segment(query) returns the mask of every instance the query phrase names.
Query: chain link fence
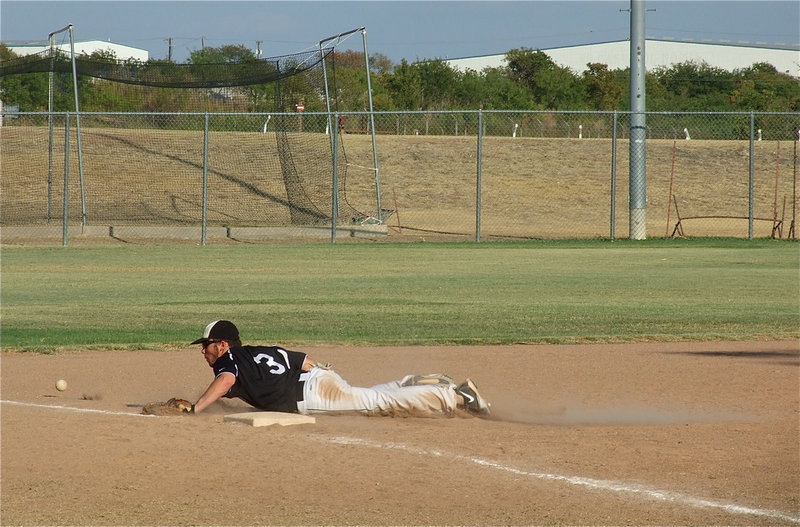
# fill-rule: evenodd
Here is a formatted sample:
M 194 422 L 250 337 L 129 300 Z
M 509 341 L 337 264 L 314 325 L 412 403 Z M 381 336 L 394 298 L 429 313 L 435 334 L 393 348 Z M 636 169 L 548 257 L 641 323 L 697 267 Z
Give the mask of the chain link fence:
M 63 243 L 150 239 L 209 243 L 301 238 L 408 240 L 472 240 L 562 238 L 629 238 L 629 186 L 631 114 L 623 112 L 569 112 L 441 111 L 357 113 L 234 114 L 230 113 L 19 113 L 3 115 L 0 142 L 2 161 L 0 184 L 0 224 L 4 243 L 51 239 Z M 651 113 L 646 113 L 646 236 L 796 238 L 799 113 Z

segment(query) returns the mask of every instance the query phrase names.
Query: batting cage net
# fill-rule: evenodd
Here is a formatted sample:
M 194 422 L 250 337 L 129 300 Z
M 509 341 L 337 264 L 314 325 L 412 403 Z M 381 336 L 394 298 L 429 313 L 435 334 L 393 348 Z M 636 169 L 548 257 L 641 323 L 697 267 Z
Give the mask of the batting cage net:
M 73 91 L 71 58 L 57 50 L 0 62 L 0 83 L 37 75 L 49 77 L 55 103 L 52 113 L 21 114 L 4 122 L 3 143 L 2 225 L 61 222 L 63 207 L 69 210 L 69 221 L 81 220 L 83 224 L 197 224 L 202 220 L 213 226 L 271 226 L 331 224 L 333 209 L 338 211 L 337 223 L 363 216 L 347 197 L 347 159 L 341 139 L 336 141 L 337 207 L 333 208 L 333 133 L 341 132 L 326 109 L 336 110 L 336 97 L 325 98 L 335 91 L 335 60 L 333 47 L 283 56 L 235 63 L 193 64 L 127 61 L 96 55 L 75 57 L 81 113 L 68 115 L 76 108 L 69 96 Z M 108 99 L 104 107 L 124 108 L 123 112 L 87 112 L 89 93 Z M 26 149 L 23 163 L 14 163 L 16 146 Z M 154 110 L 171 106 L 192 110 L 179 113 Z M 103 90 L 81 88 L 103 84 Z M 30 147 L 36 145 L 37 155 L 30 157 Z M 68 165 L 69 181 L 63 178 Z
M 271 58 L 246 60 L 239 62 L 211 63 L 176 63 L 169 61 L 158 61 L 118 60 L 112 55 L 102 53 L 75 56 L 75 63 L 77 75 L 140 86 L 175 88 L 209 88 L 243 86 L 271 83 L 315 68 L 324 58 L 332 60 L 333 48 L 320 51 L 309 51 Z M 17 74 L 43 73 L 72 74 L 72 58 L 56 48 L 0 62 L 0 77 Z

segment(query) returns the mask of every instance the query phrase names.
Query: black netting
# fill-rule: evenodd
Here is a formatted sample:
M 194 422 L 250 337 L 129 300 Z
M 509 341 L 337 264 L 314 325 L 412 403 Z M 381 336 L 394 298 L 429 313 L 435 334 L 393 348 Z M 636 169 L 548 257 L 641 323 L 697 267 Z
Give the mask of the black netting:
M 211 88 L 241 86 L 269 83 L 304 72 L 317 66 L 323 59 L 333 52 L 333 47 L 325 49 L 236 63 L 192 64 L 178 64 L 166 61 L 121 61 L 82 55 L 75 58 L 77 74 L 122 83 L 144 86 L 174 88 Z M 0 77 L 19 74 L 51 72 L 58 73 L 72 73 L 72 65 L 69 55 L 47 50 L 39 53 L 0 62 Z
M 340 133 L 340 127 L 331 124 L 329 116 L 321 112 L 292 111 L 301 103 L 316 108 L 326 108 L 325 67 L 335 85 L 334 49 L 327 48 L 266 59 L 224 64 L 179 64 L 157 61 L 122 61 L 83 55 L 76 58 L 76 74 L 132 86 L 126 92 L 198 92 L 206 98 L 225 95 L 237 102 L 246 87 L 271 84 L 259 93 L 264 100 L 273 99 L 270 111 L 236 115 L 216 114 L 209 128 L 219 148 L 213 148 L 208 192 L 216 204 L 230 198 L 238 204 L 219 216 L 209 215 L 209 224 L 230 225 L 232 221 L 248 225 L 317 225 L 331 222 L 333 157 L 330 133 Z M 126 197 L 121 189 L 144 177 L 138 171 L 126 181 L 115 181 L 116 175 L 127 174 L 136 167 L 170 162 L 168 173 L 178 173 L 190 166 L 185 178 L 196 174 L 199 135 L 192 135 L 199 125 L 194 116 L 139 115 L 133 112 L 118 116 L 84 115 L 82 130 L 86 178 L 91 184 L 86 196 L 89 220 L 103 222 L 192 222 L 180 212 L 176 218 L 174 207 L 157 210 L 158 196 L 170 196 L 166 203 L 174 203 L 177 195 L 166 184 L 146 185 Z M 65 53 L 47 51 L 0 63 L 0 76 L 52 72 L 64 75 L 72 75 L 72 62 Z M 347 185 L 347 160 L 340 140 L 338 146 L 337 166 L 340 183 L 338 221 L 347 221 L 361 214 L 349 203 L 344 190 Z M 140 204 L 143 192 L 156 192 L 144 208 Z M 37 127 L 32 127 L 29 135 L 37 133 Z M 142 136 L 141 127 L 151 130 Z M 140 161 L 143 156 L 149 161 L 143 165 Z M 131 100 L 149 100 L 130 96 Z M 228 91 L 216 88 L 235 88 Z

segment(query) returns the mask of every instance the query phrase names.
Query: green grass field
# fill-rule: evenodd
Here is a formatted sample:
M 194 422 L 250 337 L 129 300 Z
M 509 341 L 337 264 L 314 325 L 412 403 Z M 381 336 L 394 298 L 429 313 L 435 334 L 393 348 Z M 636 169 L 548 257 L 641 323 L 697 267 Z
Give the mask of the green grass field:
M 769 339 L 799 338 L 800 251 L 796 242 L 768 240 L 704 240 L 691 240 L 453 243 L 191 246 L 137 245 L 93 247 L 2 247 L 2 349 L 47 352 L 80 348 L 172 348 L 193 341 L 211 319 L 228 318 L 237 323 L 245 341 L 288 345 L 339 344 L 500 344 L 509 343 L 624 342 L 648 340 Z

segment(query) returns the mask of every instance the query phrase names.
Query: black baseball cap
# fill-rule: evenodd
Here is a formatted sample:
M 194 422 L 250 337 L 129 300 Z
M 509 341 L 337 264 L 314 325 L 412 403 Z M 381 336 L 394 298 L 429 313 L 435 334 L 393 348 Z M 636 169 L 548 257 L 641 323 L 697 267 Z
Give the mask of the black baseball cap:
M 232 322 L 224 320 L 218 320 L 212 322 L 206 326 L 202 337 L 190 343 L 193 345 L 195 344 L 206 343 L 213 340 L 217 340 L 236 341 L 240 339 L 238 329 Z

